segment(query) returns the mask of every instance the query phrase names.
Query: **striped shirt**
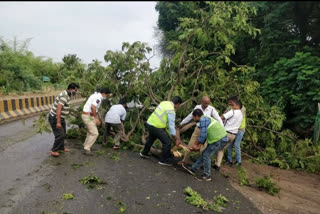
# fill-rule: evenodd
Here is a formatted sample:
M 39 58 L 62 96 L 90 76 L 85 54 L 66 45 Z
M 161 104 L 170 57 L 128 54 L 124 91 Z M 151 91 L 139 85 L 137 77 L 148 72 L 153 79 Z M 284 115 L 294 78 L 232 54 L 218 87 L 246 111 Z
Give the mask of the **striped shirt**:
M 67 92 L 66 90 L 64 91 L 63 91 L 57 96 L 53 105 L 50 111 L 50 113 L 52 116 L 56 116 L 56 112 L 58 104 L 61 104 L 63 106 L 61 110 L 61 117 L 64 118 L 65 118 L 65 116 L 69 114 L 69 112 L 70 106 L 69 108 L 70 97 Z

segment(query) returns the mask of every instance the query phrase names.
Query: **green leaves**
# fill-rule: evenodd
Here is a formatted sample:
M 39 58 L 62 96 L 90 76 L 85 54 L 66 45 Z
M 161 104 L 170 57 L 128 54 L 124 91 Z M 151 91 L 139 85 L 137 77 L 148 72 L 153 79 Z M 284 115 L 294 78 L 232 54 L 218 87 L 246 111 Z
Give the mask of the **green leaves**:
M 87 185 L 88 190 L 89 189 L 93 189 L 97 187 L 98 189 L 102 189 L 104 188 L 100 186 L 107 183 L 102 181 L 101 181 L 99 177 L 92 175 L 85 177 L 78 181 L 81 183 Z
M 237 172 L 240 183 L 241 186 L 246 185 L 250 185 L 250 184 L 247 171 L 244 167 L 240 166 L 239 166 L 235 169 L 237 169 Z
M 203 208 L 203 207 L 207 206 L 207 202 L 203 199 L 199 193 L 195 191 L 190 187 L 186 187 L 184 190 L 184 193 L 188 195 L 185 199 L 185 201 L 189 203 L 194 206 Z
M 227 207 L 227 203 L 229 200 L 224 196 L 220 194 L 218 196 L 214 197 L 214 200 L 212 201 L 207 201 L 203 199 L 201 195 L 190 187 L 186 187 L 184 190 L 184 192 L 187 196 L 185 199 L 186 202 L 197 207 L 199 207 L 203 209 L 204 210 L 211 210 L 220 213 L 222 212 L 221 208 L 225 208 Z
M 64 193 L 62 197 L 64 200 L 71 200 L 75 198 L 74 194 L 72 193 Z
M 271 180 L 271 176 L 266 176 L 262 178 L 256 178 L 255 181 L 259 188 L 259 189 L 263 190 L 272 195 L 278 194 L 280 192 L 280 188 L 277 187 L 275 183 Z
M 283 100 L 283 105 L 291 105 L 290 109 L 287 108 L 287 114 L 291 113 L 291 120 L 288 122 L 290 126 L 299 126 L 299 129 L 305 129 L 313 125 L 313 120 L 309 120 L 310 118 L 314 118 L 316 113 L 314 107 L 316 102 L 320 102 L 320 97 L 318 94 L 318 89 L 320 86 L 320 82 L 314 80 L 320 80 L 320 75 L 319 68 L 320 62 L 320 58 L 315 56 L 308 52 L 305 53 L 301 52 L 297 52 L 293 58 L 282 58 L 276 62 L 273 66 L 268 69 L 270 76 L 262 83 L 262 92 L 271 102 L 276 103 L 279 99 Z

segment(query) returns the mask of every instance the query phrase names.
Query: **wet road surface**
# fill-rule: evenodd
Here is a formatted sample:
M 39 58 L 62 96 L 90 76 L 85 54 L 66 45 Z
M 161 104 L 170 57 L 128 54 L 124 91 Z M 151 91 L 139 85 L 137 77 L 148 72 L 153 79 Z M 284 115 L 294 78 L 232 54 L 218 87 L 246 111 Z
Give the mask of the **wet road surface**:
M 215 196 L 222 194 L 230 200 L 222 213 L 241 213 L 245 214 L 260 213 L 249 200 L 243 197 L 239 192 L 232 188 L 227 179 L 220 174 L 212 171 L 212 182 L 200 182 L 196 180 L 179 166 L 169 167 L 158 165 L 156 157 L 146 160 L 140 158 L 137 152 L 120 150 L 116 152 L 109 148 L 105 148 L 98 144 L 92 146 L 95 150 L 94 156 L 86 156 L 81 153 L 82 142 L 75 140 L 67 140 L 66 147 L 71 149 L 71 153 L 65 153 L 56 159 L 48 155 L 53 141 L 53 134 L 35 134 L 35 129 L 31 126 L 34 118 L 25 120 L 25 126 L 20 120 L 6 124 L 0 125 L 0 214 L 37 214 L 45 213 L 94 214 L 121 213 L 121 206 L 125 213 L 142 214 L 159 213 L 164 214 L 175 213 L 179 214 L 198 213 L 205 213 L 202 209 L 190 205 L 185 202 L 184 188 L 189 186 L 200 193 L 206 199 L 211 199 Z M 79 180 L 90 175 L 97 176 L 107 183 L 96 189 L 88 189 L 85 185 L 80 183 Z M 64 193 L 73 193 L 75 197 L 73 200 L 66 200 L 62 197 Z M 214 213 L 207 210 L 206 213 Z

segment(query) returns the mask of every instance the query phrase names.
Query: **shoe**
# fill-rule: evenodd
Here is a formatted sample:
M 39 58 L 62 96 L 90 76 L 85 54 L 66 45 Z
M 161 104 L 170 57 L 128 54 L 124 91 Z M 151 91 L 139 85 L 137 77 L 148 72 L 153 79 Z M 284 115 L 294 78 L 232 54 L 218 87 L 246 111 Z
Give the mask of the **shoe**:
M 55 152 L 51 151 L 51 156 L 55 157 L 59 157 L 57 156 L 61 155 L 57 152 Z
M 227 165 L 231 167 L 234 165 L 233 162 L 227 161 Z
M 149 159 L 149 156 L 142 154 L 144 153 L 139 153 L 139 154 L 142 158 L 146 158 Z
M 220 171 L 220 167 L 214 164 L 212 167 L 213 168 L 217 171 L 219 172 Z
M 65 147 L 64 152 L 70 152 L 70 151 L 67 147 L 66 149 Z
M 211 181 L 211 179 L 212 181 L 211 176 L 202 175 L 200 176 L 196 176 L 195 179 L 199 181 Z
M 182 164 L 182 167 L 186 170 L 192 175 L 195 176 L 196 175 L 194 170 L 192 169 L 190 165 L 188 165 Z
M 85 150 L 84 148 L 83 154 L 90 156 L 93 156 L 92 152 L 88 150 Z
M 159 161 L 158 163 L 161 165 L 168 166 L 172 166 L 173 165 L 171 161 L 167 161 L 163 162 Z
M 116 145 L 114 146 L 113 147 L 114 150 L 118 150 L 119 148 L 120 147 Z
M 233 165 L 237 166 L 241 166 L 241 162 L 235 162 L 235 164 Z

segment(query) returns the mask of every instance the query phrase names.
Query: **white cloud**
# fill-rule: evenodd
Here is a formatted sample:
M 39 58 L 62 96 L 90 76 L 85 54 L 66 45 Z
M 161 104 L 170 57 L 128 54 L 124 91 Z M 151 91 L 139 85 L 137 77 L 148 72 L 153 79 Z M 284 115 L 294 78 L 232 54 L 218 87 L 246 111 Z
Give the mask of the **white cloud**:
M 130 42 L 139 41 L 146 42 L 152 47 L 156 44 L 157 40 L 153 37 L 158 15 L 155 9 L 156 2 L 0 2 L 0 27 L 1 31 L 0 35 L 7 39 L 12 39 L 15 35 L 21 40 L 32 37 L 32 40 L 29 48 L 36 56 L 46 56 L 51 58 L 55 61 L 61 61 L 62 57 L 67 54 L 77 54 L 86 64 L 97 58 L 104 63 L 103 56 L 107 50 L 120 50 L 123 42 Z M 157 57 L 153 58 L 152 63 L 152 67 L 158 67 L 161 55 L 157 53 Z

